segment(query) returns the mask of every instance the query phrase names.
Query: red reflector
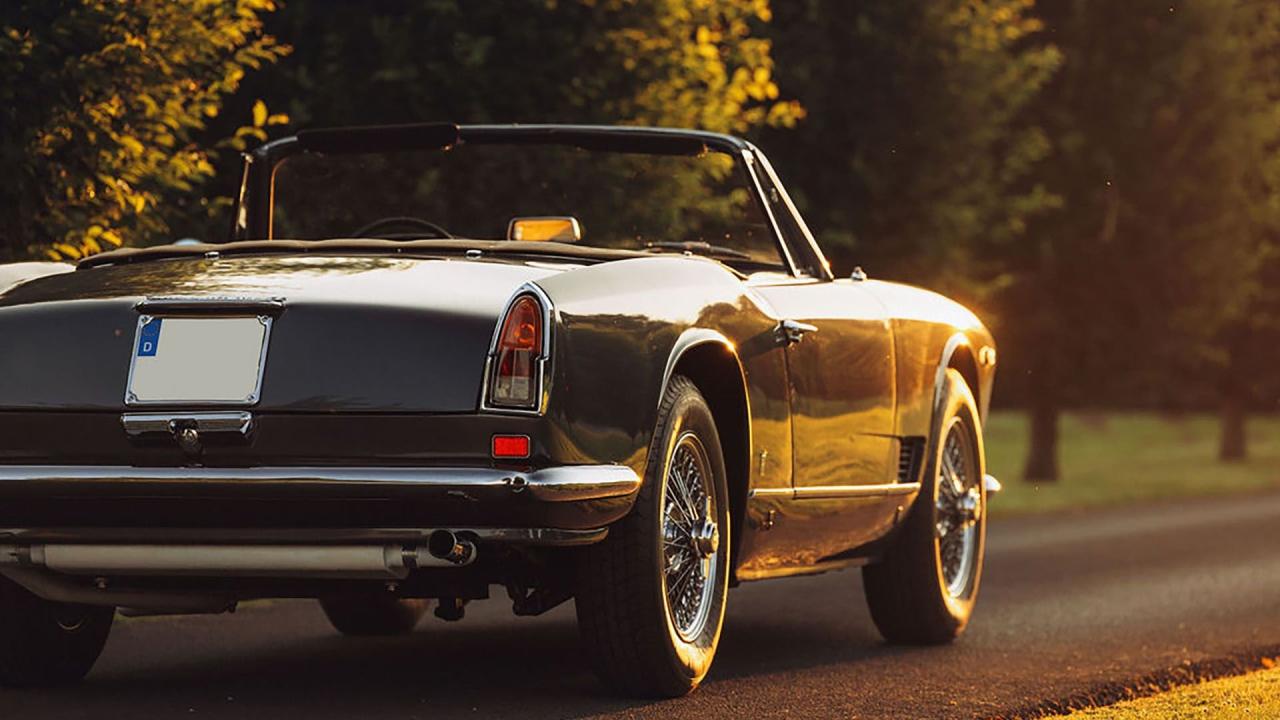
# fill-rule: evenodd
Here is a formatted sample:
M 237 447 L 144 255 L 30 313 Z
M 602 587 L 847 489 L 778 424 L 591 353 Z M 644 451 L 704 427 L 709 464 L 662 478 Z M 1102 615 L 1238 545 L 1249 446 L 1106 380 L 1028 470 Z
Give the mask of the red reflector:
M 527 458 L 530 454 L 530 437 L 523 435 L 495 435 L 492 439 L 492 457 L 497 458 Z

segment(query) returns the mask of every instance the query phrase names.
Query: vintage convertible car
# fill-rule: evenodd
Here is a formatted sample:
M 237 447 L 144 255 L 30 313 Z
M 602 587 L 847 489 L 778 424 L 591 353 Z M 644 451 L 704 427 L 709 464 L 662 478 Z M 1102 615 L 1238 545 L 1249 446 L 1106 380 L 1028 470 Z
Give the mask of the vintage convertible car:
M 458 620 L 466 603 L 505 587 L 517 615 L 536 615 L 572 598 L 591 665 L 608 685 L 630 694 L 676 696 L 699 685 L 717 652 L 729 587 L 748 581 L 860 566 L 873 621 L 890 642 L 939 643 L 956 638 L 971 617 L 982 568 L 987 496 L 1000 487 L 985 471 L 982 432 L 996 361 L 993 339 L 972 312 L 931 292 L 854 275 L 837 279 L 765 156 L 742 139 L 704 132 L 626 127 L 424 125 L 303 131 L 247 154 L 229 241 L 116 250 L 70 265 L 18 264 L 0 270 L 0 658 L 0 683 L 28 685 L 80 679 L 100 654 L 117 608 L 125 614 L 222 612 L 255 598 L 318 598 L 336 630 L 353 635 L 409 633 L 433 599 L 439 618 Z

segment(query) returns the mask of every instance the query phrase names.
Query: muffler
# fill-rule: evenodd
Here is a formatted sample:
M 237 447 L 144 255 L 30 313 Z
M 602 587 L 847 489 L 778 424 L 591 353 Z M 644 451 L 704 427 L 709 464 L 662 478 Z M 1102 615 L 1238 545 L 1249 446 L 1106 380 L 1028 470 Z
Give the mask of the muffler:
M 415 568 L 466 566 L 476 558 L 476 546 L 470 541 L 461 539 L 449 531 L 441 530 L 430 535 L 426 552 L 419 548 L 397 544 L 377 545 L 175 545 L 47 543 L 0 548 L 0 565 L 45 568 L 62 574 L 100 577 L 123 576 L 206 576 L 281 577 L 342 579 L 403 579 Z

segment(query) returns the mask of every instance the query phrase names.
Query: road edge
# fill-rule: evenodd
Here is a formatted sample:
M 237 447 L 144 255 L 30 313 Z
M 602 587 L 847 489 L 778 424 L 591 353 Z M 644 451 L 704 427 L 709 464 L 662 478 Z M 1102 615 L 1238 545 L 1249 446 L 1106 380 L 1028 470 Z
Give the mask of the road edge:
M 1274 666 L 1280 658 L 1280 645 L 1269 645 L 1221 657 L 1192 661 L 1126 680 L 1103 683 L 1086 690 L 1063 697 L 1030 704 L 1008 712 L 989 716 L 990 720 L 1032 720 L 1066 714 L 1072 711 L 1113 705 L 1125 701 L 1151 696 L 1179 687 L 1216 679 L 1241 675 Z

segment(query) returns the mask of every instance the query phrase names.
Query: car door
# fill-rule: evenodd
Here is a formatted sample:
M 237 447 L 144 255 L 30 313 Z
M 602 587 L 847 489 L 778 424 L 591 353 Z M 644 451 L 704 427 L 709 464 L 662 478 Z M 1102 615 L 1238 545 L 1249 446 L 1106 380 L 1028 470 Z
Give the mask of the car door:
M 894 393 L 895 378 L 892 333 L 885 308 L 860 282 L 797 277 L 784 279 L 772 278 L 753 284 L 753 289 L 772 307 L 782 326 L 790 326 L 791 338 L 786 338 L 787 327 L 780 327 L 779 341 L 785 344 L 792 420 L 793 482 L 797 499 L 850 496 L 850 488 L 895 482 Z

